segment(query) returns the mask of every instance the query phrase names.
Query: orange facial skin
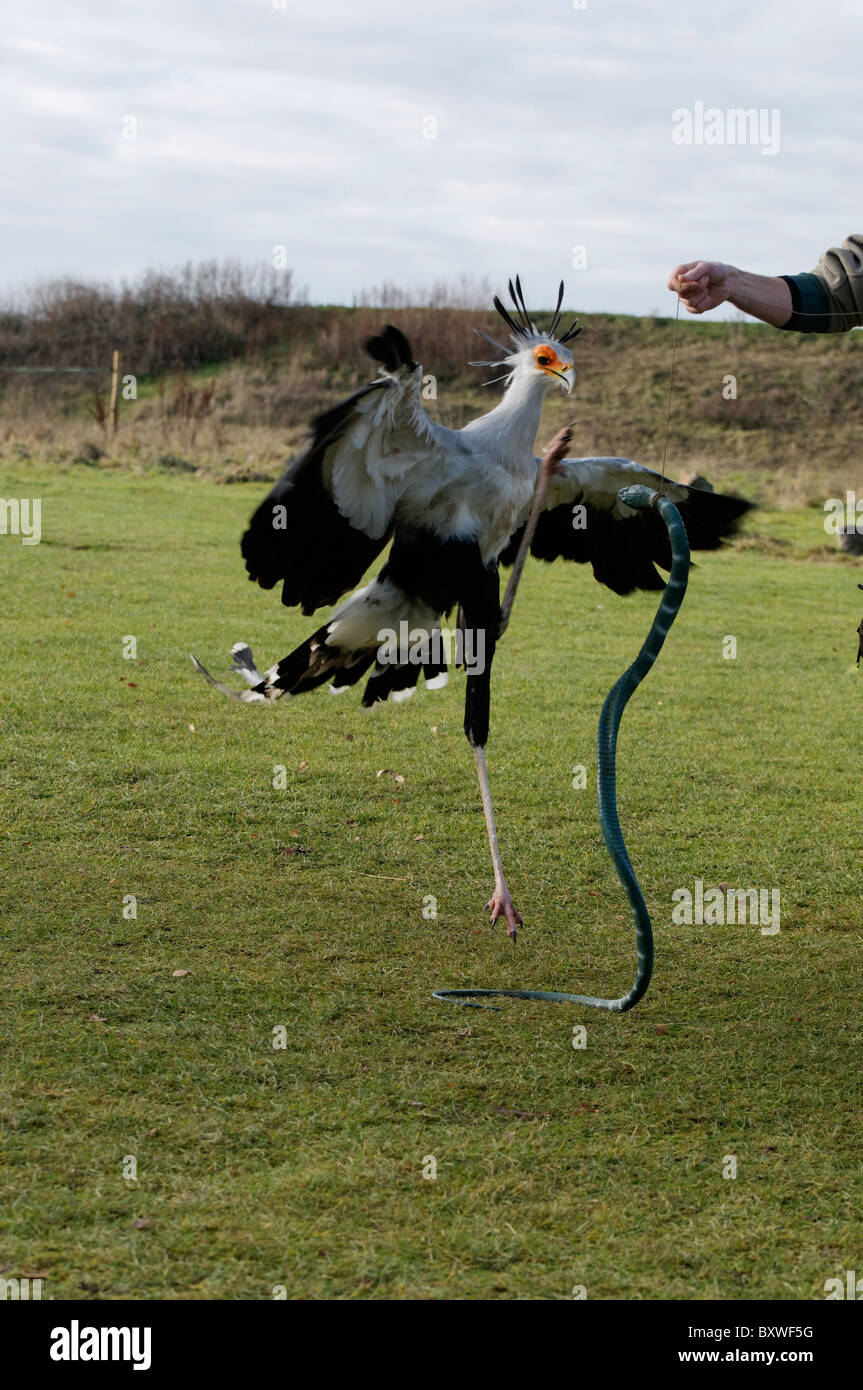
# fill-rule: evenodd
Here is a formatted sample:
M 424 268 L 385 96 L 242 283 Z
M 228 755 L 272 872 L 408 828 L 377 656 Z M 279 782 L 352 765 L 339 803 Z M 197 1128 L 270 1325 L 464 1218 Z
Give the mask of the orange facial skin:
M 540 344 L 534 350 L 534 358 L 538 368 L 557 375 L 561 375 L 569 369 L 570 364 L 562 362 L 553 347 L 546 344 Z

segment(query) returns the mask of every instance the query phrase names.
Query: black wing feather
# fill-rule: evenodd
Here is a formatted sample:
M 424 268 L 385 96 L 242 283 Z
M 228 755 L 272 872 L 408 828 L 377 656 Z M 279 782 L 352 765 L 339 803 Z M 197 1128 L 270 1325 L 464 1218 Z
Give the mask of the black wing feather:
M 367 386 L 314 420 L 312 444 L 291 465 L 255 512 L 240 544 L 249 578 L 267 590 L 282 582 L 282 602 L 287 606 L 300 606 L 304 614 L 312 614 L 318 607 L 335 604 L 348 589 L 353 588 L 390 539 L 390 532 L 377 539 L 369 538 L 341 515 L 323 482 L 322 465 L 325 451 L 347 430 L 356 402 L 372 391 L 386 388 L 386 381 Z
M 381 335 L 367 339 L 365 346 L 370 356 L 376 361 L 380 362 L 388 372 L 394 372 L 400 367 L 404 366 L 412 369 L 415 365 L 408 340 L 400 330 L 391 325 L 387 325 Z
M 560 557 L 579 563 L 591 563 L 595 578 L 618 594 L 625 595 L 635 590 L 661 590 L 666 583 L 654 566 L 670 570 L 671 554 L 667 531 L 660 517 L 653 511 L 640 512 L 633 517 L 617 517 L 610 511 L 585 504 L 584 527 L 574 527 L 576 504 L 568 502 L 543 513 L 539 520 L 531 547 L 531 555 L 548 563 Z M 714 550 L 736 531 L 738 522 L 753 505 L 744 499 L 690 489 L 688 498 L 677 505 L 685 524 L 691 550 Z M 511 538 L 499 561 L 506 565 L 513 563 L 524 531 L 524 526 Z
M 340 513 L 322 478 L 325 453 L 348 429 L 357 403 L 372 392 L 390 389 L 390 383 L 385 378 L 369 384 L 313 420 L 311 444 L 291 464 L 253 516 L 240 544 L 249 578 L 267 590 L 282 582 L 282 601 L 287 607 L 298 606 L 308 616 L 321 606 L 331 606 L 356 585 L 392 537 L 392 527 L 381 538 L 370 538 Z M 368 340 L 366 346 L 371 356 L 389 372 L 415 365 L 407 338 L 396 328 L 388 324 L 379 335 Z

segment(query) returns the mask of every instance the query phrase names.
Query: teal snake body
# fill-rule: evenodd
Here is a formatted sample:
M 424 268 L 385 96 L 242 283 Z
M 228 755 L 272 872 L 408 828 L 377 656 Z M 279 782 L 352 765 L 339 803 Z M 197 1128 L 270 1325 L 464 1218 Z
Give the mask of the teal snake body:
M 637 965 L 635 981 L 626 995 L 611 999 L 555 991 L 520 989 L 442 989 L 434 991 L 434 999 L 474 1008 L 493 1009 L 497 1006 L 473 1002 L 478 997 L 501 997 L 585 1005 L 620 1014 L 632 1008 L 646 993 L 652 974 L 654 958 L 653 935 L 649 913 L 627 851 L 618 816 L 616 793 L 616 752 L 618 731 L 626 704 L 654 664 L 683 601 L 687 585 L 690 557 L 688 539 L 683 521 L 675 505 L 663 495 L 641 484 L 627 487 L 619 493 L 619 500 L 638 511 L 654 506 L 667 527 L 672 555 L 671 572 L 651 628 L 635 660 L 612 687 L 603 705 L 598 726 L 597 751 L 597 786 L 600 824 L 605 844 L 628 898 L 633 914 L 636 935 Z

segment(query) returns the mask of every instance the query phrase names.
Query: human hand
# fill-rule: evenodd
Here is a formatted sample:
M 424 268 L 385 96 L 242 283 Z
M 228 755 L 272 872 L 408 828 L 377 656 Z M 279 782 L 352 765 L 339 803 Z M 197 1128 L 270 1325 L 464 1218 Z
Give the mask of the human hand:
M 715 308 L 729 299 L 732 291 L 731 282 L 732 267 L 724 263 L 699 260 L 679 265 L 672 272 L 668 282 L 668 288 L 676 292 L 688 311 L 693 314 L 700 314 Z

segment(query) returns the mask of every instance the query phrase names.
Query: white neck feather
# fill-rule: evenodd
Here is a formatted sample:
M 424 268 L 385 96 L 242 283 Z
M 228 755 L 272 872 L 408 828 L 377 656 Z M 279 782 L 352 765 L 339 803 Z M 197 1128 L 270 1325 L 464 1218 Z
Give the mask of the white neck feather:
M 535 438 L 539 429 L 544 397 L 550 383 L 549 378 L 541 373 L 516 371 L 510 379 L 501 399 L 494 409 L 472 422 L 467 428 L 472 432 L 481 432 L 488 447 L 497 453 L 503 463 L 523 469 L 527 461 L 533 467 Z

